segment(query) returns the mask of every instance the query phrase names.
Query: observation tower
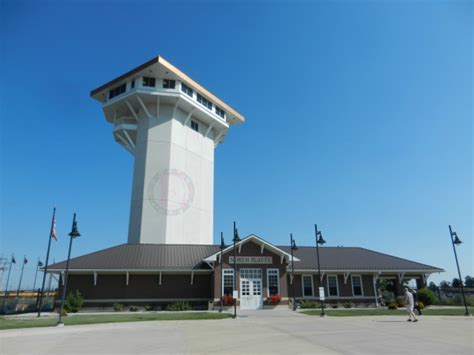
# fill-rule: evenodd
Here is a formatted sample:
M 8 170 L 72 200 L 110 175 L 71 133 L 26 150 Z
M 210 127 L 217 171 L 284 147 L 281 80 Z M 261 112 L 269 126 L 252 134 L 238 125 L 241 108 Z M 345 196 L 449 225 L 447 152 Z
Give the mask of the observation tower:
M 213 244 L 214 148 L 224 140 L 230 126 L 244 122 L 243 116 L 163 58 L 159 56 L 91 91 L 91 97 L 100 102 L 106 119 L 112 126 L 114 140 L 134 156 L 134 166 L 128 238 L 128 243 L 175 244 Z

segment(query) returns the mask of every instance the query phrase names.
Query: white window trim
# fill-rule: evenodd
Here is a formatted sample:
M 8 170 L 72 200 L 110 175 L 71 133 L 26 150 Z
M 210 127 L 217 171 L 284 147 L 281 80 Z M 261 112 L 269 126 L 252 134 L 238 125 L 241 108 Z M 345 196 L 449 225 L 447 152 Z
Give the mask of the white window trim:
M 232 288 L 234 288 L 235 281 L 234 278 L 235 277 L 234 273 L 234 269 L 228 268 L 227 268 L 223 269 L 221 284 L 221 294 L 224 295 L 224 281 L 226 274 L 226 271 L 231 271 L 227 273 L 227 275 L 232 275 Z
M 364 293 L 363 284 L 362 276 L 360 275 L 351 275 L 351 280 L 352 296 L 355 297 L 364 297 Z M 354 278 L 357 277 L 361 280 L 360 281 L 361 295 L 355 295 L 354 292 L 354 287 L 353 278 Z
M 268 268 L 267 271 L 267 297 L 270 297 L 269 288 L 269 275 L 270 277 L 269 271 L 276 271 L 277 281 L 278 292 L 276 293 L 279 295 L 281 295 L 280 290 L 281 292 L 280 285 L 280 276 L 279 269 L 275 268 Z
M 249 278 L 251 279 L 262 280 L 263 277 L 263 273 L 261 268 L 242 268 L 239 270 L 241 277 L 242 278 L 246 278 L 245 275 L 244 275 L 246 271 L 250 270 L 254 271 L 257 270 L 260 274 L 260 278 Z M 244 276 L 242 276 L 243 274 Z
M 301 278 L 302 288 L 302 297 L 305 298 L 310 298 L 314 297 L 314 288 L 313 279 L 313 275 L 307 274 L 303 274 Z M 305 295 L 304 290 L 304 278 L 306 277 L 310 277 L 311 281 L 311 296 Z
M 338 275 L 328 275 L 326 276 L 327 286 L 327 296 L 330 297 L 339 297 L 339 288 Z M 337 294 L 335 295 L 330 295 L 329 278 L 331 277 L 335 277 L 336 279 L 336 284 Z

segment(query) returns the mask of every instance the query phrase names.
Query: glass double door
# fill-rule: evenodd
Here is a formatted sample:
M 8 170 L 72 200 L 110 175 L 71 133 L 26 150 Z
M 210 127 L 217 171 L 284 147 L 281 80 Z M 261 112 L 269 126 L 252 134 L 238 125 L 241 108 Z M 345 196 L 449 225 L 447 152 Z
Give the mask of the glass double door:
M 240 269 L 240 292 L 241 290 L 240 305 L 241 309 L 259 309 L 263 307 L 262 290 L 262 284 L 261 269 Z

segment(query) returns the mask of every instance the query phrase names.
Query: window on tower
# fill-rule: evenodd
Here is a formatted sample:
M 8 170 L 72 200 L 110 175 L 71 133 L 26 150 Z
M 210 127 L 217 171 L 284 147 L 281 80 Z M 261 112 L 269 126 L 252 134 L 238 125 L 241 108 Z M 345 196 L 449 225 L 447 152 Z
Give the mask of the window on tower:
M 199 132 L 199 124 L 196 122 L 192 120 L 191 121 L 191 128 L 197 132 Z
M 126 83 L 123 84 L 110 90 L 109 93 L 109 99 L 111 99 L 115 97 L 120 95 L 126 91 Z
M 204 106 L 211 110 L 212 110 L 212 102 L 211 102 L 204 97 L 198 93 L 197 94 L 197 101 L 203 105 Z
M 176 81 L 174 80 L 167 79 L 163 79 L 163 88 L 168 89 L 175 89 L 175 87 Z
M 188 95 L 188 96 L 193 97 L 193 89 L 192 89 L 184 83 L 181 83 L 181 90 Z
M 226 112 L 217 106 L 215 106 L 215 110 L 216 114 L 223 118 L 225 118 L 225 116 Z
M 156 85 L 156 79 L 151 77 L 143 77 L 143 86 L 148 87 L 155 87 Z

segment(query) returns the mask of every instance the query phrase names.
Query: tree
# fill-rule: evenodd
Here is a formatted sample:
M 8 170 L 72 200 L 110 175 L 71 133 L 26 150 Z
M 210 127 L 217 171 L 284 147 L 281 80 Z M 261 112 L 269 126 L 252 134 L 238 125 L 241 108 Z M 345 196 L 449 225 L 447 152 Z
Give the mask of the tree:
M 74 290 L 76 291 L 71 291 L 66 297 L 64 309 L 68 312 L 77 313 L 82 306 L 83 302 L 83 298 L 81 294 L 78 290 Z
M 392 280 L 385 279 L 381 279 L 379 283 L 379 288 L 380 288 L 382 292 L 395 292 L 395 287 Z
M 453 278 L 451 286 L 455 288 L 457 288 L 461 287 L 461 283 L 460 279 L 456 278 Z
M 443 289 L 443 288 L 447 288 L 451 287 L 450 283 L 447 281 L 444 280 L 440 282 L 439 287 Z
M 431 290 L 427 288 L 420 288 L 417 293 L 417 297 L 418 301 L 420 301 L 426 306 L 432 305 L 435 301 L 435 296 Z
M 432 280 L 429 284 L 428 288 L 432 290 L 436 290 L 437 288 L 436 284 L 435 284 Z
M 474 287 L 474 278 L 468 275 L 465 278 L 465 287 Z

